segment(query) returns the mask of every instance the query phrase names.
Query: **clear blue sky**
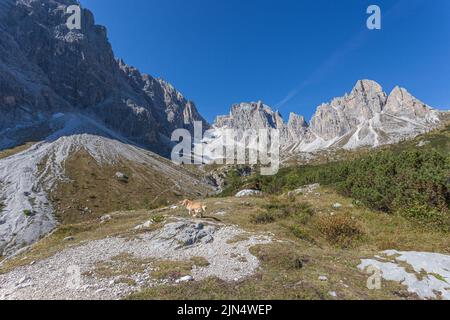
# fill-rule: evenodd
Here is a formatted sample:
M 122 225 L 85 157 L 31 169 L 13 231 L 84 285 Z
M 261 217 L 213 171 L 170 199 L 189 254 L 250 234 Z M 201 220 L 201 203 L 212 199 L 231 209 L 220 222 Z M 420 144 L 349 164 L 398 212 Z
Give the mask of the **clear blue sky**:
M 291 110 L 304 115 L 309 119 L 319 104 L 350 91 L 357 80 L 365 78 L 376 80 L 389 92 L 397 84 L 405 87 L 418 98 L 434 107 L 446 109 L 450 106 L 450 0 L 442 0 L 262 0 L 81 0 L 82 4 L 94 12 L 97 23 L 108 27 L 108 34 L 116 55 L 142 71 L 169 81 L 187 97 L 196 103 L 201 113 L 211 122 L 217 114 L 227 114 L 233 103 L 261 100 L 279 110 L 286 119 Z M 382 31 L 370 31 L 366 28 L 367 8 L 371 4 L 378 4 L 382 10 Z

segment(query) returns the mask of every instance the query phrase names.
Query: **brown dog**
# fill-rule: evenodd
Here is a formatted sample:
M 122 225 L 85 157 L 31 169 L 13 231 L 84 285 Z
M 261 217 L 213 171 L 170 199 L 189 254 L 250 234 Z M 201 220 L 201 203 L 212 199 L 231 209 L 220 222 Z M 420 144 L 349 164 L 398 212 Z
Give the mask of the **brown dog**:
M 197 218 L 199 214 L 200 218 L 203 218 L 203 213 L 205 213 L 207 209 L 206 205 L 205 205 L 202 203 L 196 203 L 190 200 L 187 199 L 182 202 L 183 207 L 184 205 L 189 212 L 189 213 L 192 217 Z

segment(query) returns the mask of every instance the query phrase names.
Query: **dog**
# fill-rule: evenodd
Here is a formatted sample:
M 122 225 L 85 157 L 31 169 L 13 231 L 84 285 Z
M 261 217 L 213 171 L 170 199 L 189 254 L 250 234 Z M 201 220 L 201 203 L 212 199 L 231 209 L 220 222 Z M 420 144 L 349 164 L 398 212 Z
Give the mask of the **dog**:
M 202 203 L 197 202 L 197 203 L 194 202 L 190 200 L 187 199 L 183 201 L 182 204 L 188 210 L 190 215 L 195 218 L 199 217 L 200 215 L 200 218 L 203 218 L 203 214 L 206 213 L 207 207 Z

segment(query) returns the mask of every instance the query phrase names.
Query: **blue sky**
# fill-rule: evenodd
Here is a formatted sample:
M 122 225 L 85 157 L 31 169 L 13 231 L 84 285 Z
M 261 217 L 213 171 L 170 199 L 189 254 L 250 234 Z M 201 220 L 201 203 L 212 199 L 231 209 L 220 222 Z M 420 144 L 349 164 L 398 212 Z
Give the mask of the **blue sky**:
M 95 13 L 97 23 L 107 26 L 108 34 L 116 55 L 143 72 L 169 81 L 189 99 L 195 102 L 200 112 L 211 122 L 217 114 L 227 114 L 233 103 L 261 100 L 279 110 L 286 119 L 291 111 L 305 115 L 309 120 L 318 105 L 350 91 L 358 79 L 374 79 L 389 93 L 395 85 L 406 87 L 413 95 L 434 107 L 446 109 L 450 106 L 450 0 L 307 0 L 81 0 L 82 5 Z M 382 30 L 369 31 L 366 26 L 367 7 L 372 4 L 380 5 L 382 12 Z

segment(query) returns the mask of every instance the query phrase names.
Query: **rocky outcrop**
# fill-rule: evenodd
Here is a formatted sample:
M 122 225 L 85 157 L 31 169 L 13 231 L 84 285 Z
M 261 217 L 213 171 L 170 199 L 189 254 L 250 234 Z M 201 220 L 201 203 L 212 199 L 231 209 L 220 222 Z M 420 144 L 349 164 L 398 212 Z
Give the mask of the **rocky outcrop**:
M 440 113 L 415 98 L 405 89 L 396 87 L 390 95 L 386 94 L 378 83 L 370 80 L 359 80 L 350 93 L 319 106 L 309 125 L 302 116 L 292 113 L 287 123 L 284 122 L 279 112 L 275 112 L 268 106 L 261 102 L 255 103 L 243 103 L 233 106 L 230 115 L 218 117 L 214 126 L 218 130 L 225 128 L 233 128 L 238 131 L 253 130 L 264 128 L 280 129 L 281 144 L 284 152 L 311 152 L 333 148 L 355 149 L 362 147 L 375 147 L 385 144 L 395 143 L 403 139 L 414 137 L 438 126 L 440 122 Z
M 216 120 L 216 127 L 238 128 L 244 130 L 256 130 L 268 128 L 275 128 L 279 129 L 284 124 L 281 115 L 277 112 L 275 112 L 268 106 L 259 101 L 259 102 L 244 103 L 233 105 L 229 116 L 219 116 Z
M 385 106 L 383 110 L 385 113 L 418 121 L 424 124 L 431 124 L 435 123 L 435 118 L 433 112 L 431 112 L 431 108 L 411 95 L 406 89 L 397 86 L 391 93 L 388 98 Z
M 358 267 L 359 270 L 364 271 L 376 269 L 384 280 L 397 282 L 406 287 L 408 292 L 424 300 L 436 299 L 443 300 L 450 300 L 450 289 L 449 285 L 450 277 L 450 256 L 431 252 L 400 252 L 396 250 L 388 250 L 381 253 L 373 259 L 363 259 Z M 406 263 L 409 267 L 408 269 L 404 268 Z
M 387 96 L 383 91 L 380 85 L 373 81 L 366 80 L 358 81 L 350 94 L 340 98 L 336 98 L 330 103 L 321 105 L 314 116 L 311 121 L 311 130 L 318 136 L 327 141 L 346 134 L 359 125 L 364 118 L 366 120 L 371 119 L 382 111 L 384 105 L 386 104 Z

